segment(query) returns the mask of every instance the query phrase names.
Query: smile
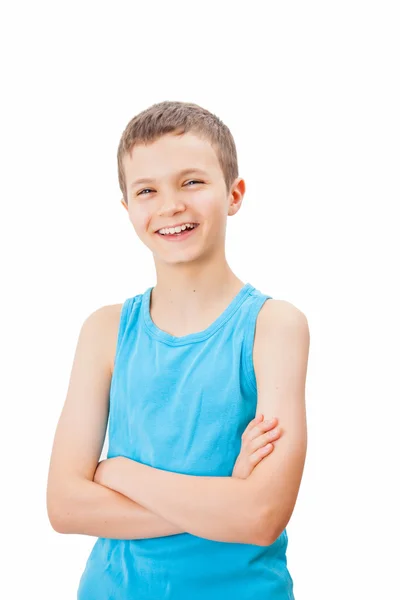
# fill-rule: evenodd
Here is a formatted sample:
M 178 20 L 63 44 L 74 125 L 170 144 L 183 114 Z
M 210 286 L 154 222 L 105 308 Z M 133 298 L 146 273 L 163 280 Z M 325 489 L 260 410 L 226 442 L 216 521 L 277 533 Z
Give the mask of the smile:
M 188 238 L 192 235 L 193 235 L 195 231 L 198 227 L 198 223 L 194 228 L 191 229 L 187 229 L 179 233 L 169 234 L 161 234 L 157 231 L 157 235 L 167 241 L 182 241 Z

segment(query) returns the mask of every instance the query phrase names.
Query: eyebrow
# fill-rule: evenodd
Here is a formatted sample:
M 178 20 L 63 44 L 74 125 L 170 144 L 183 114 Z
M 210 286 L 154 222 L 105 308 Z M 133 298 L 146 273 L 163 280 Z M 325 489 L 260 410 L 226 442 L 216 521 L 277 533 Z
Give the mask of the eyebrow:
M 195 167 L 193 168 L 187 168 L 177 173 L 177 176 L 182 176 L 191 173 L 198 173 L 207 176 L 207 173 L 203 170 Z M 156 180 L 153 178 L 141 178 L 132 182 L 132 183 L 129 188 L 133 188 L 136 185 L 143 183 L 150 183 Z

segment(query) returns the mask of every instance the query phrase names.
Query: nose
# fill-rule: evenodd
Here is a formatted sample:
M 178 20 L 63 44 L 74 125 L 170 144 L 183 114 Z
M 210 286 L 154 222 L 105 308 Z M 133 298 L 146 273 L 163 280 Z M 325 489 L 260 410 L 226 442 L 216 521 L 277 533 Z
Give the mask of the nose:
M 181 199 L 177 199 L 177 196 L 173 194 L 164 194 L 160 205 L 157 211 L 158 216 L 165 216 L 172 215 L 178 212 L 181 212 L 185 210 L 185 206 Z

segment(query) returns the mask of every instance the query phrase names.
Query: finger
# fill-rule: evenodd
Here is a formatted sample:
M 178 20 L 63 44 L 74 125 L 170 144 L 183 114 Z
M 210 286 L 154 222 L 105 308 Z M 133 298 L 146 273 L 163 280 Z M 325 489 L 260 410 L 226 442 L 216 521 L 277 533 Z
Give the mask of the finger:
M 242 438 L 248 434 L 249 432 L 253 427 L 261 422 L 262 422 L 263 418 L 264 418 L 263 414 L 260 414 L 255 417 L 255 418 L 251 420 L 244 431 L 242 435 Z
M 272 430 L 277 424 L 277 420 L 275 416 L 273 419 L 267 420 L 259 423 L 250 430 L 246 436 L 246 441 L 248 442 L 252 440 L 268 431 Z
M 247 442 L 246 451 L 250 453 L 254 452 L 259 449 L 266 446 L 269 442 L 277 441 L 280 436 L 280 429 L 275 429 L 265 433 L 257 437 L 252 440 Z
M 270 443 L 265 446 L 259 449 L 253 453 L 250 457 L 250 461 L 253 467 L 260 462 L 263 458 L 271 453 L 274 447 L 275 446 L 271 443 Z

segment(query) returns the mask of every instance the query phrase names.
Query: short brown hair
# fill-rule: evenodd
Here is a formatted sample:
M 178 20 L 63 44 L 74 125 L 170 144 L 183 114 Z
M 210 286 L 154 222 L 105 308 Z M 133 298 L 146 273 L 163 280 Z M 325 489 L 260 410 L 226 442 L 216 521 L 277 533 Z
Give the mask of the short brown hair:
M 236 147 L 233 137 L 228 127 L 215 115 L 196 104 L 176 101 L 164 101 L 153 105 L 136 115 L 128 124 L 123 132 L 118 148 L 117 158 L 118 162 L 118 174 L 119 184 L 126 204 L 128 204 L 125 175 L 122 160 L 125 155 L 130 153 L 136 144 L 151 142 L 168 133 L 175 132 L 180 135 L 190 131 L 208 139 L 215 150 L 224 176 L 227 192 L 238 175 L 238 167 Z

